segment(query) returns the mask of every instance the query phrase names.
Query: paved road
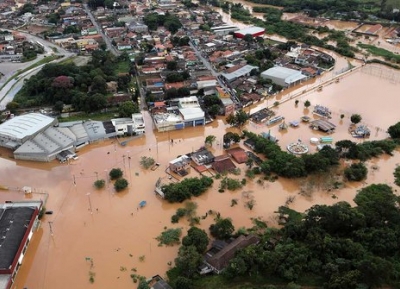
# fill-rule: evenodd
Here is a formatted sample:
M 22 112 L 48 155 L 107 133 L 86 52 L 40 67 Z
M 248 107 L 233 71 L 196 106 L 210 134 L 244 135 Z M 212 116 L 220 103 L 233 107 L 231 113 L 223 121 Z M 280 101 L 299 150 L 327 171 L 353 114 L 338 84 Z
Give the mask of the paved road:
M 117 56 L 121 54 L 120 53 L 112 44 L 109 37 L 106 36 L 90 10 L 87 4 L 84 4 L 84 9 L 87 14 L 100 35 L 101 35 L 107 47 L 110 52 Z
M 210 70 L 213 76 L 215 76 L 220 86 L 229 94 L 232 101 L 236 104 L 239 109 L 241 107 L 240 102 L 235 92 L 230 88 L 222 81 L 220 77 L 220 73 L 216 72 L 213 67 L 208 60 L 204 58 L 200 51 L 197 48 L 190 40 L 189 43 L 190 46 L 193 50 L 198 58 L 202 61 L 203 65 L 209 70 Z
M 8 102 L 12 101 L 15 95 L 23 86 L 24 80 L 37 73 L 45 65 L 40 65 L 22 74 L 8 82 L 7 85 L 2 88 L 0 92 L 0 109 L 4 109 Z M 39 37 L 32 35 L 22 31 L 17 32 L 25 35 L 28 41 L 38 41 L 43 45 L 45 52 L 44 54 L 38 56 L 38 58 L 34 61 L 30 61 L 23 65 L 18 65 L 18 70 L 22 70 L 42 59 L 53 54 L 59 55 L 63 55 L 64 57 L 52 62 L 58 62 L 70 57 L 74 56 L 75 54 L 67 51 L 63 48 L 59 47 L 52 43 Z M 11 71 L 1 79 L 2 84 L 14 76 L 17 71 Z M 3 63 L 3 65 L 12 65 L 15 63 Z M 53 48 L 57 48 L 56 52 L 54 52 Z

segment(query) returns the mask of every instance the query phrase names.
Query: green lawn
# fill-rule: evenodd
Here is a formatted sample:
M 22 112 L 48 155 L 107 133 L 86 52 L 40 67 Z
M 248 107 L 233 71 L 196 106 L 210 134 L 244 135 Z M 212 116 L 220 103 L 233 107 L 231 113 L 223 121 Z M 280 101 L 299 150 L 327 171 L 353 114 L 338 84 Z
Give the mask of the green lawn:
M 117 75 L 119 73 L 129 73 L 130 69 L 130 62 L 126 61 L 120 62 L 118 62 L 118 66 L 117 66 L 116 71 Z
M 359 43 L 360 44 L 356 44 L 361 48 L 366 49 L 367 51 L 373 55 L 378 56 L 384 57 L 386 59 L 384 60 L 393 61 L 397 63 L 400 62 L 400 55 L 392 53 L 392 52 L 382 48 L 377 47 L 373 45 L 371 45 Z

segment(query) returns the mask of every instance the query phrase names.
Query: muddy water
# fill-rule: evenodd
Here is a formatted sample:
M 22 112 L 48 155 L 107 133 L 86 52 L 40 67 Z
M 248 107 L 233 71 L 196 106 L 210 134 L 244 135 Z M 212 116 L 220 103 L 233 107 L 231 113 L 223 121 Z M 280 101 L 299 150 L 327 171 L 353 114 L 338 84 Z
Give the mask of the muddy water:
M 154 185 L 158 178 L 168 181 L 165 171 L 168 161 L 184 153 L 190 152 L 202 146 L 207 135 L 214 134 L 217 138 L 211 149 L 216 156 L 223 153 L 221 145 L 223 133 L 236 130 L 229 127 L 222 118 L 207 126 L 163 133 L 153 133 L 149 116 L 146 112 L 147 129 L 145 136 L 131 141 L 123 148 L 117 142 L 105 141 L 86 147 L 79 152 L 79 159 L 68 164 L 40 164 L 29 162 L 16 162 L 8 158 L 9 152 L 1 150 L 0 167 L 0 184 L 12 187 L 32 186 L 36 191 L 30 198 L 44 198 L 43 192 L 49 192 L 47 207 L 55 213 L 45 216 L 40 230 L 34 237 L 18 276 L 15 288 L 86 288 L 89 284 L 89 271 L 95 272 L 95 288 L 131 288 L 130 269 L 137 268 L 137 274 L 148 276 L 158 274 L 163 275 L 175 258 L 178 247 L 159 247 L 155 237 L 166 227 L 181 227 L 185 232 L 189 226 L 186 221 L 171 225 L 170 218 L 181 204 L 168 204 L 153 194 Z M 316 203 L 331 204 L 343 200 L 351 203 L 358 189 L 373 182 L 393 183 L 392 173 L 396 164 L 400 163 L 400 152 L 393 157 L 385 157 L 368 162 L 369 178 L 365 183 L 348 183 L 344 189 L 332 193 L 316 190 L 307 197 L 299 195 L 300 187 L 304 181 L 292 181 L 281 179 L 275 182 L 257 183 L 257 178 L 236 192 L 218 193 L 219 180 L 215 182 L 213 189 L 200 197 L 193 199 L 198 205 L 197 214 L 202 217 L 210 209 L 219 212 L 222 216 L 232 218 L 236 228 L 251 225 L 251 217 L 261 217 L 272 226 L 276 225 L 274 212 L 280 206 L 285 204 L 289 197 L 295 197 L 290 207 L 303 211 Z M 332 135 L 335 141 L 350 138 L 347 130 L 351 113 L 361 113 L 364 122 L 372 127 L 371 139 L 380 139 L 386 137 L 384 130 L 398 120 L 397 108 L 398 86 L 380 75 L 381 66 L 370 70 L 355 72 L 317 92 L 310 93 L 302 97 L 299 106 L 295 107 L 293 99 L 275 108 L 276 114 L 285 116 L 287 121 L 295 120 L 306 114 L 312 116 L 311 111 L 304 111 L 302 102 L 308 99 L 313 104 L 327 105 L 333 112 L 332 122 L 337 124 L 337 132 Z M 285 132 L 280 132 L 277 126 L 268 127 L 249 124 L 246 129 L 259 133 L 269 130 L 279 138 L 282 147 L 300 138 L 308 145 L 310 137 L 324 135 L 311 130 L 303 123 L 299 128 L 290 128 Z M 106 188 L 97 192 L 92 185 L 97 178 L 105 178 L 110 169 L 120 166 L 130 184 L 129 189 L 122 193 L 115 193 L 108 179 Z M 151 156 L 160 162 L 161 166 L 155 171 L 144 171 L 139 166 L 140 156 Z M 12 191 L 0 191 L 0 201 L 26 199 L 23 194 Z M 213 221 L 212 215 L 201 221 L 201 227 L 207 229 Z M 255 207 L 250 211 L 245 205 L 253 197 L 255 201 Z M 245 165 L 238 165 L 242 171 L 241 176 L 230 176 L 241 180 L 244 176 Z M 143 200 L 147 200 L 147 206 L 138 210 L 138 203 Z M 231 199 L 237 199 L 238 205 L 231 207 Z M 338 116 L 342 113 L 346 115 L 342 122 Z M 93 258 L 93 266 L 87 261 L 87 257 Z M 53 236 L 51 236 L 49 222 L 52 222 Z M 191 171 L 190 176 L 196 176 L 197 172 Z M 270 98 L 269 105 L 276 100 Z M 259 107 L 268 105 L 264 101 Z M 310 144 L 311 152 L 316 149 Z M 145 256 L 141 262 L 139 256 Z M 382 128 L 376 132 L 375 127 Z

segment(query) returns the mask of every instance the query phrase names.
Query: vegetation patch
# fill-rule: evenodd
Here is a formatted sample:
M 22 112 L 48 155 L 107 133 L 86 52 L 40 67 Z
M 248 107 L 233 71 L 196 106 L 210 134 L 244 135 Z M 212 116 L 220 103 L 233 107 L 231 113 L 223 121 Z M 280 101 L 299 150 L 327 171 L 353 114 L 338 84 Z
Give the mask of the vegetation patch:
M 399 63 L 400 63 L 400 55 L 394 53 L 383 48 L 377 47 L 373 45 L 359 43 L 356 45 L 364 49 L 365 49 L 370 53 L 376 56 L 380 56 L 384 58 L 385 60 L 394 62 Z
M 189 178 L 185 179 L 179 183 L 173 183 L 166 185 L 162 186 L 162 191 L 164 192 L 166 200 L 172 203 L 177 202 L 182 202 L 187 199 L 189 199 L 193 196 L 199 196 L 205 192 L 208 188 L 212 186 L 213 182 L 213 179 L 209 177 L 202 177 L 200 178 Z
M 179 245 L 180 243 L 180 238 L 182 234 L 182 229 L 180 228 L 172 228 L 170 229 L 166 229 L 157 237 L 156 238 L 157 241 L 159 241 L 159 246 L 165 245 L 168 246 Z

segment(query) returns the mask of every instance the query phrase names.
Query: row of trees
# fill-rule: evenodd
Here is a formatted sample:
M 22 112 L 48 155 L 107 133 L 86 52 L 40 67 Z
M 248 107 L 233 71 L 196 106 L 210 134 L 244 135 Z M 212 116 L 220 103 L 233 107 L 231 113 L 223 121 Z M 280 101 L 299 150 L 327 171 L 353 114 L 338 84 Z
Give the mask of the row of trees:
M 280 176 L 291 178 L 303 177 L 313 173 L 326 172 L 332 167 L 339 164 L 339 158 L 347 158 L 356 160 L 365 161 L 373 157 L 376 157 L 384 153 L 391 155 L 396 148 L 396 143 L 392 140 L 368 141 L 358 144 L 349 140 L 340 141 L 335 144 L 336 149 L 325 147 L 319 151 L 313 154 L 307 154 L 297 157 L 287 152 L 281 150 L 279 145 L 253 133 L 245 131 L 246 138 L 247 137 L 255 142 L 255 152 L 264 154 L 268 159 L 261 164 L 260 168 L 262 172 L 268 175 L 274 173 Z M 367 172 L 363 165 L 356 165 L 348 170 L 346 176 L 351 176 L 349 180 L 359 180 L 365 177 Z M 357 177 L 352 176 L 357 175 Z

